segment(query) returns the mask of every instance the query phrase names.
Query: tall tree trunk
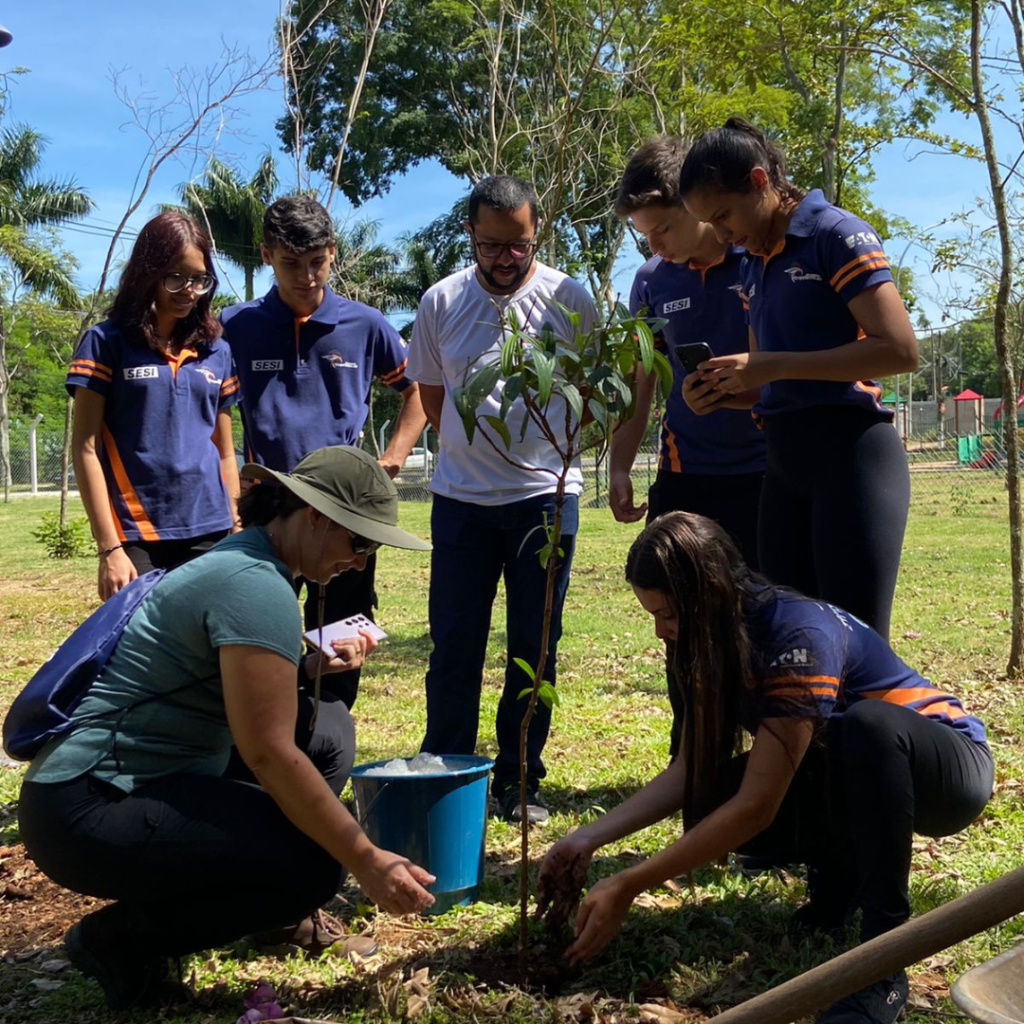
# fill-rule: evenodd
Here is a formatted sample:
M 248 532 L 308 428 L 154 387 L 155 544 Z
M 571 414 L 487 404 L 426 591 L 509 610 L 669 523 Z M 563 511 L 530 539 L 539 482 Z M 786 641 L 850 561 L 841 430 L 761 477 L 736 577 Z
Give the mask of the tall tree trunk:
M 995 347 L 1000 368 L 1002 398 L 1004 442 L 1007 460 L 1007 490 L 1009 506 L 1012 601 L 1011 624 L 1011 645 L 1007 668 L 1008 677 L 1017 678 L 1024 675 L 1024 554 L 1022 548 L 1021 471 L 1016 411 L 1016 376 L 1010 344 L 1007 317 L 1012 282 L 1013 254 L 1006 195 L 990 118 L 981 63 L 981 46 L 985 5 L 979 0 L 971 0 L 971 69 L 975 108 L 981 132 L 1000 244 L 1000 272 L 994 312 Z
M 245 301 L 251 301 L 254 297 L 254 268 L 247 265 L 244 269 L 244 289 Z

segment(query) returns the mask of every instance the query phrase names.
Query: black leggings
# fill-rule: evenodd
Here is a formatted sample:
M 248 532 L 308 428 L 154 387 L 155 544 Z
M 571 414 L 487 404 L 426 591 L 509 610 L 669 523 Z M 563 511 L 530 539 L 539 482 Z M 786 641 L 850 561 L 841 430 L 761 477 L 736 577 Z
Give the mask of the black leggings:
M 176 775 L 146 783 L 128 794 L 87 774 L 65 783 L 23 783 L 19 805 L 20 830 L 27 851 L 42 871 L 59 884 L 80 893 L 118 901 L 89 917 L 93 940 L 129 959 L 152 959 L 216 948 L 250 933 L 293 925 L 330 900 L 344 881 L 345 869 L 314 841 L 299 831 L 261 787 L 226 775 L 221 777 Z M 341 700 L 322 701 L 313 734 L 308 733 L 310 702 L 300 701 L 299 740 L 334 792 L 339 795 L 351 770 L 355 745 L 354 724 Z
M 227 529 L 196 537 L 177 540 L 145 541 L 126 541 L 122 547 L 140 576 L 156 568 L 170 570 L 188 562 L 209 550 L 220 540 L 229 534 Z
M 828 721 L 820 740 L 813 741 L 771 826 L 743 847 L 743 852 L 770 856 L 778 863 L 803 862 L 817 871 L 819 894 L 834 905 L 840 899 L 847 912 L 862 909 L 861 938 L 867 940 L 903 923 L 910 914 L 908 889 L 913 833 L 942 837 L 962 830 L 980 814 L 992 793 L 993 763 L 988 746 L 977 744 L 951 726 L 904 707 L 877 700 L 863 700 Z M 738 758 L 729 767 L 726 792 L 736 791 L 746 760 Z
M 909 504 L 909 472 L 901 440 L 892 426 L 858 410 L 838 407 L 820 407 L 764 418 L 767 444 L 767 468 L 761 496 L 758 537 L 761 570 L 774 582 L 830 602 L 848 610 L 888 639 L 891 610 Z

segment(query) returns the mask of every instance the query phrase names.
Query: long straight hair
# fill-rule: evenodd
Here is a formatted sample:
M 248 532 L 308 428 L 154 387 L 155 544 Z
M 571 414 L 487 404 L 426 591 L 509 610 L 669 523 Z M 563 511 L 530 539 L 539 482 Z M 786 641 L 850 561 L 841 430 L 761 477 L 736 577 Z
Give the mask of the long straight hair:
M 118 289 L 107 315 L 131 344 L 146 346 L 158 351 L 161 347 L 156 331 L 155 297 L 163 279 L 189 246 L 194 246 L 202 253 L 206 272 L 216 279 L 209 242 L 194 221 L 182 213 L 169 210 L 151 219 L 141 230 L 120 278 Z M 199 298 L 190 313 L 176 321 L 173 330 L 173 341 L 180 346 L 191 344 L 210 346 L 220 335 L 220 327 L 211 310 L 211 306 L 216 286 Z
M 677 688 L 684 708 L 680 754 L 686 768 L 683 801 L 684 822 L 688 828 L 714 808 L 723 769 L 742 747 L 742 723 L 757 719 L 762 671 L 750 636 L 745 611 L 754 577 L 726 532 L 716 522 L 691 513 L 671 512 L 653 521 L 632 544 L 625 566 L 626 581 L 636 587 L 667 595 L 678 617 L 677 640 L 667 645 L 671 685 Z

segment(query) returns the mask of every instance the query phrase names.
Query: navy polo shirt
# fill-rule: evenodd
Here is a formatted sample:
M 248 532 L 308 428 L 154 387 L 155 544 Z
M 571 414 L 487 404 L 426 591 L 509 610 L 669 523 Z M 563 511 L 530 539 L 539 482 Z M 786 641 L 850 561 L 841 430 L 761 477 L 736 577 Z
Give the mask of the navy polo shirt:
M 241 407 L 247 459 L 279 471 L 290 471 L 308 452 L 327 445 L 356 445 L 368 414 L 371 383 L 375 377 L 401 393 L 412 383 L 405 377 L 406 347 L 401 337 L 378 310 L 340 296 L 325 286 L 324 300 L 309 318 L 299 317 L 280 299 L 276 285 L 264 297 L 230 307 L 221 313 L 225 339 L 231 348 L 242 392 Z
M 711 475 L 731 475 L 763 472 L 765 465 L 765 444 L 763 435 L 748 411 L 724 409 L 706 417 L 693 414 L 682 397 L 682 382 L 687 373 L 674 354 L 676 345 L 706 342 L 716 356 L 748 351 L 748 330 L 742 298 L 741 271 L 746 251 L 734 247 L 709 266 L 670 263 L 655 255 L 636 272 L 630 299 L 631 313 L 646 309 L 650 317 L 667 319 L 655 341 L 673 366 L 673 387 L 666 400 L 661 437 L 659 471 Z
M 893 279 L 880 240 L 868 223 L 827 202 L 820 190 L 813 190 L 798 204 L 780 247 L 766 257 L 752 256 L 745 265 L 744 283 L 749 309 L 749 319 L 759 350 L 767 352 L 786 351 L 807 352 L 835 348 L 855 341 L 863 335 L 847 303 L 869 288 Z M 894 414 L 880 404 L 881 389 L 875 381 L 778 380 L 763 386 L 755 412 L 770 415 L 822 405 L 846 405 L 866 410 L 882 420 L 891 421 Z
M 967 712 L 957 698 L 943 691 L 903 662 L 880 635 L 846 610 L 789 591 L 764 588 L 751 627 L 751 638 L 763 650 L 767 667 L 759 717 L 828 717 L 839 714 L 858 701 L 873 699 L 906 707 L 963 733 L 976 743 L 986 742 L 984 723 Z
M 101 394 L 105 399 L 102 441 L 99 453 L 119 536 L 122 541 L 153 541 L 188 539 L 231 528 L 233 521 L 229 500 L 220 473 L 220 456 L 212 439 L 218 413 L 239 401 L 239 390 L 228 347 L 220 338 L 211 345 L 183 349 L 176 360 L 143 344 L 129 344 L 114 323 L 108 320 L 88 330 L 78 345 L 65 382 L 70 395 L 79 386 Z

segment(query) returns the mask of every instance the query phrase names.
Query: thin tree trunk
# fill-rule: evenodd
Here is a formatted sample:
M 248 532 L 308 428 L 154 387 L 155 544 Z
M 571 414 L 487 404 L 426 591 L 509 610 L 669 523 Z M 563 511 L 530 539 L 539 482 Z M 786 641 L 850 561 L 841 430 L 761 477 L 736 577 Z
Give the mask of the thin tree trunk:
M 61 527 L 65 527 L 67 520 L 67 511 L 69 492 L 69 470 L 73 423 L 74 398 L 67 396 L 65 406 L 64 431 L 61 454 L 61 484 L 59 522 Z
M 546 568 L 545 598 L 538 659 L 532 692 L 520 726 L 519 749 L 519 787 L 521 823 L 520 894 L 520 928 L 518 952 L 518 964 L 521 977 L 525 978 L 527 973 L 527 936 L 529 885 L 528 875 L 529 859 L 529 837 L 530 823 L 527 816 L 527 798 L 528 780 L 527 751 L 528 729 L 535 712 L 547 660 L 550 637 L 556 574 L 559 560 L 558 552 L 561 536 L 561 526 L 565 496 L 565 481 L 570 464 L 566 463 L 558 481 L 555 498 L 548 560 Z
M 245 266 L 244 271 L 245 282 L 244 285 L 245 301 L 251 301 L 254 297 L 254 268 L 250 266 Z
M 994 312 L 995 347 L 1000 368 L 1002 398 L 1004 443 L 1007 459 L 1007 491 L 1009 508 L 1012 601 L 1011 624 L 1011 645 L 1007 668 L 1008 677 L 1018 678 L 1024 675 L 1024 552 L 1022 548 L 1022 522 L 1019 442 L 1016 415 L 1016 376 L 1009 341 L 1007 314 L 1012 283 L 1013 251 L 1006 196 L 989 111 L 981 62 L 984 4 L 979 0 L 971 0 L 971 70 L 976 113 L 981 131 L 1000 243 L 1000 272 Z

